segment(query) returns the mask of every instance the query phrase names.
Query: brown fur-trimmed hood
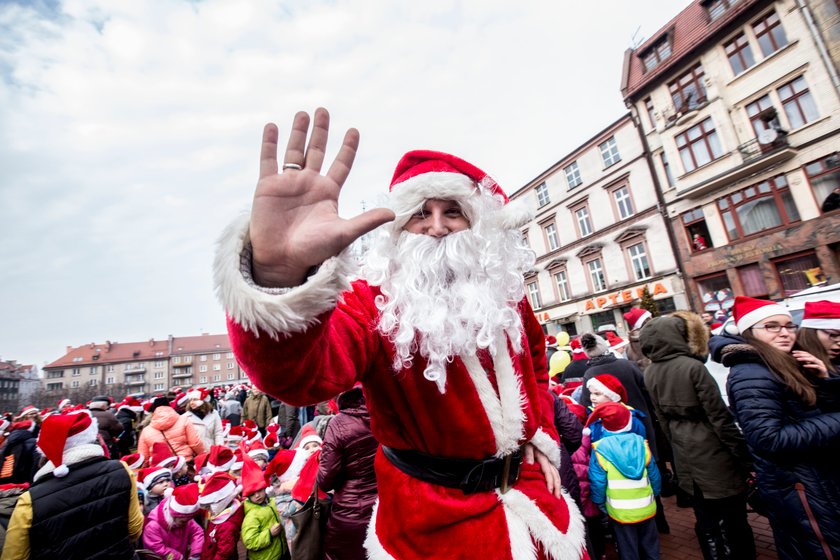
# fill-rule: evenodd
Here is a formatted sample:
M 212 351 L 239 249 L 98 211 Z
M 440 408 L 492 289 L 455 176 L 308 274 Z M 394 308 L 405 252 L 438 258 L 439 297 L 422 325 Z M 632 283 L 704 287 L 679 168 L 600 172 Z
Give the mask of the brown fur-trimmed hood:
M 705 360 L 709 352 L 708 346 L 709 332 L 699 315 L 689 311 L 677 311 L 667 316 L 655 318 L 646 323 L 639 334 L 639 340 L 642 353 L 654 362 L 669 360 L 679 356 L 689 356 Z

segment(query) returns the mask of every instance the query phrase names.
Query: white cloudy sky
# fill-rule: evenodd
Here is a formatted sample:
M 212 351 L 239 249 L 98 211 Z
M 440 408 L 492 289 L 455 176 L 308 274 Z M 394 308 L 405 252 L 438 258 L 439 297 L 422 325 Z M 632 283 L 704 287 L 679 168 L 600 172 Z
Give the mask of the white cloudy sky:
M 686 0 L 600 0 L 596 2 L 483 0 L 398 2 L 382 0 L 234 1 L 0 0 L 0 326 L 0 357 L 40 366 L 63 355 L 66 346 L 111 340 L 123 342 L 224 331 L 223 312 L 213 297 L 210 271 L 214 241 L 232 215 L 248 207 L 256 179 L 259 141 L 264 122 L 277 121 L 283 136 L 296 110 L 327 106 L 333 117 L 332 155 L 346 127 L 359 127 L 362 139 L 356 165 L 343 192 L 342 213 L 352 216 L 386 189 L 395 162 L 408 149 L 427 148 L 453 152 L 487 170 L 511 193 L 626 111 L 618 90 L 624 50 L 633 42 L 649 36 L 690 2 Z

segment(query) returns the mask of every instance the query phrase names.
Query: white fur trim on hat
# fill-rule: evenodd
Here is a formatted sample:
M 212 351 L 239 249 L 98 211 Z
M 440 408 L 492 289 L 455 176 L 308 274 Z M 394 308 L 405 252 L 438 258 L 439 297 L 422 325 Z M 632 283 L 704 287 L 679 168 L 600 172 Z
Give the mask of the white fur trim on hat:
M 773 303 L 771 304 L 763 305 L 741 316 L 737 323 L 737 329 L 742 333 L 766 318 L 777 315 L 784 315 L 791 317 L 790 313 L 786 307 Z
M 267 459 L 269 455 L 268 450 L 264 448 L 259 448 L 261 449 L 256 449 L 248 451 L 248 455 L 253 458 L 256 458 L 261 456 Z
M 236 493 L 237 487 L 234 481 L 231 480 L 220 489 L 215 492 L 202 495 L 199 498 L 199 505 L 207 505 L 216 503 L 230 498 Z
M 610 389 L 599 380 L 594 377 L 588 380 L 586 384 L 587 387 L 591 392 L 593 388 L 597 390 L 609 398 L 614 402 L 621 402 L 621 398 L 619 394 L 615 392 Z
M 840 330 L 840 318 L 826 318 L 818 319 L 803 319 L 800 325 L 801 328 L 822 329 Z
M 284 334 L 304 332 L 318 321 L 320 315 L 334 308 L 341 293 L 349 289 L 349 281 L 356 268 L 355 262 L 346 250 L 322 263 L 315 274 L 309 277 L 304 284 L 279 295 L 267 293 L 248 283 L 241 273 L 241 256 L 248 242 L 249 220 L 247 215 L 242 215 L 233 221 L 223 232 L 218 242 L 214 263 L 214 282 L 217 297 L 231 318 L 246 330 L 256 333 L 259 328 L 275 339 Z
M 205 467 L 207 467 L 210 472 L 222 472 L 229 471 L 232 467 L 235 461 L 235 456 L 225 463 L 220 465 L 214 465 L 210 463 L 205 463 Z
M 322 438 L 316 434 L 312 434 L 301 438 L 298 444 L 298 448 L 303 449 L 305 445 L 311 442 L 317 442 L 319 445 L 324 444 Z
M 174 497 L 170 496 L 169 501 L 169 506 L 172 512 L 182 515 L 189 515 L 197 512 L 200 508 L 198 501 L 194 504 L 180 504 Z

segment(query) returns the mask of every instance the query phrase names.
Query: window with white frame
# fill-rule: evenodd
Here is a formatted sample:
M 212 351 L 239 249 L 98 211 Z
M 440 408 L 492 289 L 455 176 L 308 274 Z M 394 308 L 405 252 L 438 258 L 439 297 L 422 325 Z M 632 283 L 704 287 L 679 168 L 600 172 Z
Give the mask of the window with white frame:
M 214 353 L 213 356 L 213 360 L 220 360 L 221 358 L 221 354 L 219 353 Z
M 163 379 L 164 377 L 164 373 L 162 372 L 154 372 L 154 379 Z
M 220 371 L 221 369 L 221 364 L 213 364 L 213 371 Z
M 585 205 L 574 210 L 578 227 L 578 231 L 581 237 L 589 236 L 593 231 L 593 229 L 589 212 L 588 207 Z
M 63 388 L 63 383 L 59 382 L 60 383 L 48 383 L 47 385 L 47 389 L 48 391 L 59 390 Z
M 527 284 L 529 297 L 529 300 L 533 309 L 537 309 L 541 307 L 541 299 L 539 291 L 538 283 L 535 281 Z
M 227 358 L 225 359 L 230 359 L 234 357 L 234 354 L 231 352 L 227 352 L 225 356 Z
M 207 355 L 201 355 L 200 357 L 200 361 L 207 361 L 208 358 Z
M 165 384 L 161 383 L 156 383 L 158 384 L 154 384 L 154 388 L 153 390 L 157 391 L 162 390 L 165 388 Z
M 546 238 L 548 249 L 550 251 L 556 250 L 560 245 L 556 226 L 553 222 L 544 226 L 544 230 Z
M 228 373 L 227 375 L 227 379 L 230 380 L 236 379 L 235 378 L 235 374 L 233 373 Z
M 155 351 L 155 356 L 157 357 L 161 357 L 165 354 L 161 351 L 157 351 L 156 353 Z
M 620 219 L 624 219 L 630 217 L 635 213 L 628 185 L 624 185 L 614 190 L 613 195 Z
M 627 250 L 631 265 L 634 274 L 635 280 L 643 280 L 652 276 L 650 267 L 644 243 L 638 243 L 628 247 Z
M 208 366 L 206 365 L 200 365 L 199 370 L 199 372 L 207 372 L 208 370 Z
M 80 385 L 79 381 L 77 380 L 75 380 L 71 382 L 71 388 L 78 388 Z
M 593 291 L 603 291 L 607 289 L 607 285 L 602 263 L 600 257 L 587 262 L 586 264 L 589 275 L 590 281 Z
M 163 367 L 165 366 L 165 362 L 161 360 L 156 360 L 154 363 L 154 367 L 159 368 Z
M 620 161 L 621 159 L 617 146 L 617 144 L 614 137 L 610 137 L 608 140 L 600 144 L 599 147 L 604 164 L 605 167 L 609 167 Z
M 98 382 L 98 380 L 96 379 L 91 379 L 88 381 L 88 385 L 92 387 L 97 386 Z
M 172 359 L 173 364 L 180 364 L 181 362 L 181 357 L 179 356 L 174 356 Z
M 536 187 L 535 191 L 537 198 L 539 207 L 545 206 L 550 203 L 550 199 L 547 186 L 545 181 Z
M 576 161 L 575 161 L 570 164 L 564 168 L 564 171 L 569 188 L 573 188 L 583 183 L 578 165 Z
M 819 113 L 804 77 L 800 76 L 779 88 L 777 91 L 790 124 L 791 129 L 795 129 L 800 127 L 819 118 Z
M 113 376 L 109 377 L 106 377 L 106 379 L 105 383 L 108 385 L 114 384 L 115 382 L 115 377 L 111 377 Z
M 208 376 L 200 376 L 199 379 L 199 383 L 206 383 L 208 378 L 206 377 Z
M 214 375 L 213 377 L 213 381 L 220 381 L 221 379 L 221 375 Z
M 91 366 L 90 369 L 90 375 L 96 375 L 98 372 L 98 367 L 96 366 Z
M 234 369 L 235 367 L 235 363 L 233 362 L 228 362 L 227 365 L 227 369 Z
M 72 371 L 72 376 L 79 376 L 81 375 L 81 371 L 80 368 L 74 368 Z
M 571 299 L 571 292 L 566 270 L 560 270 L 553 274 L 558 291 L 559 298 L 562 303 Z

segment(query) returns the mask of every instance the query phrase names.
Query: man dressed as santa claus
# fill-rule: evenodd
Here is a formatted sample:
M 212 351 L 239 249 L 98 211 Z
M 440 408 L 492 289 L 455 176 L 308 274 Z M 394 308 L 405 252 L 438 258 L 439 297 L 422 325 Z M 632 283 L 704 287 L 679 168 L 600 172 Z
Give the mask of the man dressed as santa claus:
M 218 294 L 228 314 L 229 335 L 237 358 L 257 387 L 287 403 L 300 406 L 328 400 L 362 382 L 370 413 L 372 431 L 381 445 L 375 460 L 379 497 L 365 543 L 369 558 L 409 560 L 434 558 L 585 559 L 583 519 L 560 484 L 558 438 L 553 423 L 553 399 L 549 392 L 543 333 L 524 295 L 523 275 L 535 260 L 519 232 L 531 213 L 508 200 L 499 185 L 478 168 L 452 155 L 428 151 L 408 152 L 397 165 L 389 195 L 389 208 L 378 208 L 348 220 L 338 217 L 338 196 L 352 166 L 360 136 L 350 129 L 329 171 L 321 175 L 329 125 L 328 112 L 317 109 L 308 145 L 309 114 L 296 114 L 281 169 L 277 159 L 278 129 L 271 123 L 264 128 L 259 179 L 251 213 L 234 222 L 221 237 L 214 266 Z M 346 249 L 355 239 L 380 226 L 379 237 L 369 254 L 361 279 L 351 282 L 354 264 Z

